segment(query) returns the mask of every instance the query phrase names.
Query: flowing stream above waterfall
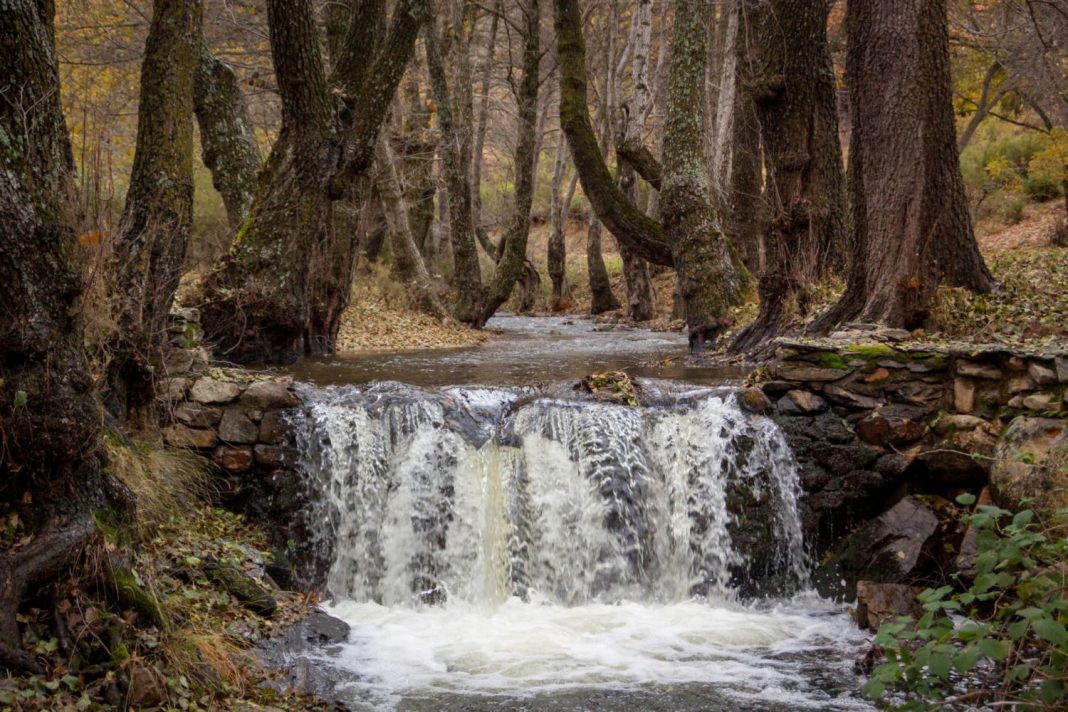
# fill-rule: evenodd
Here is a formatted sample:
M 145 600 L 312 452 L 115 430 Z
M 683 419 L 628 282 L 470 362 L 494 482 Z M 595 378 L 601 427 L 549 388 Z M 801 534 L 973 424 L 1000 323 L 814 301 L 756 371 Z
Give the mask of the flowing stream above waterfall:
M 329 668 L 342 698 L 356 709 L 695 710 L 866 709 L 851 662 L 864 638 L 840 607 L 807 592 L 807 559 L 798 512 L 800 491 L 794 458 L 773 420 L 740 409 L 736 389 L 665 380 L 640 380 L 641 407 L 607 403 L 574 390 L 569 365 L 555 371 L 541 365 L 549 383 L 518 385 L 509 377 L 497 380 L 510 385 L 442 385 L 432 368 L 420 371 L 423 387 L 390 381 L 306 388 L 298 433 L 303 470 L 318 494 L 319 547 L 333 555 L 327 585 L 334 601 L 327 609 L 353 626 L 347 642 L 316 652 L 314 665 Z M 546 333 L 533 350 L 551 352 L 553 339 Z M 444 376 L 456 375 L 445 354 Z M 628 355 L 647 354 L 645 342 Z

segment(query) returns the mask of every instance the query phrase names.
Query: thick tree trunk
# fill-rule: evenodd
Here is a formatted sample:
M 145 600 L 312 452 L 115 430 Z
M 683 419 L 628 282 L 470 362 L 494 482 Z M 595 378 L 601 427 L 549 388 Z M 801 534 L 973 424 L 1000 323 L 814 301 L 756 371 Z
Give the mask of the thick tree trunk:
M 517 95 L 518 108 L 517 143 L 515 154 L 515 200 L 510 227 L 502 239 L 503 253 L 497 264 L 495 273 L 482 298 L 482 315 L 476 325 L 481 327 L 508 298 L 527 265 L 526 250 L 529 233 L 537 158 L 536 144 L 538 140 L 537 125 L 540 52 L 540 9 L 538 0 L 524 0 L 522 7 L 524 36 L 523 75 Z M 528 276 L 524 282 L 524 297 L 520 306 L 520 312 L 531 310 L 534 293 L 532 289 L 541 278 L 529 276 L 530 269 L 526 269 Z
M 501 0 L 497 0 L 491 13 L 490 26 L 486 50 L 486 57 L 481 69 L 479 105 L 472 157 L 472 206 L 473 224 L 477 227 L 482 227 L 481 177 L 486 133 L 488 120 L 490 80 L 496 49 L 496 41 L 500 15 L 503 10 Z
M 612 292 L 609 276 L 603 259 L 601 242 L 602 234 L 602 224 L 591 211 L 587 236 L 587 266 L 591 296 L 591 314 L 595 315 L 619 309 L 621 304 Z
M 707 55 L 707 28 L 711 15 L 711 5 L 678 0 L 676 4 L 674 36 L 664 148 L 664 174 L 661 202 L 665 233 L 669 236 L 683 300 L 691 350 L 699 351 L 715 344 L 720 333 L 730 325 L 729 307 L 741 303 L 747 275 L 727 239 L 720 231 L 712 204 L 704 158 L 703 143 L 706 110 L 704 72 Z
M 206 43 L 202 43 L 193 88 L 194 107 L 199 128 L 203 163 L 211 171 L 214 187 L 221 194 L 231 227 L 237 229 L 248 216 L 256 188 L 256 182 L 262 163 L 243 94 L 232 69 L 228 65 L 214 57 Z
M 141 76 L 137 139 L 132 172 L 117 242 L 117 293 L 120 297 L 120 331 L 110 380 L 123 412 L 151 402 L 153 365 L 160 362 L 160 350 L 166 339 L 170 307 L 181 275 L 193 219 L 193 87 L 200 56 L 202 5 L 200 0 L 156 1 L 145 47 Z
M 83 287 L 78 267 L 72 154 L 61 107 L 57 63 L 50 39 L 52 20 L 33 0 L 8 0 L 0 14 L 0 97 L 0 213 L 5 235 L 0 244 L 0 385 L 0 512 L 18 516 L 22 528 L 18 542 L 0 544 L 0 667 L 41 674 L 31 655 L 21 651 L 17 609 L 25 593 L 39 594 L 43 586 L 72 565 L 95 533 L 91 512 L 109 504 L 110 479 L 101 469 L 100 416 L 83 350 L 83 326 L 78 301 Z
M 981 292 L 990 290 L 994 284 L 976 244 L 966 202 L 956 146 L 952 104 L 945 0 L 850 0 L 846 19 L 848 43 L 847 63 L 852 117 L 850 188 L 853 204 L 854 256 L 846 294 L 815 326 L 825 330 L 843 321 L 858 320 L 911 329 L 926 324 L 939 284 L 949 284 Z
M 582 183 L 583 189 L 597 216 L 617 239 L 626 244 L 644 259 L 659 264 L 672 266 L 672 249 L 661 225 L 630 203 L 618 186 L 606 164 L 590 119 L 587 103 L 587 85 L 586 54 L 582 28 L 582 19 L 577 0 L 554 0 L 555 22 L 561 81 L 560 117 L 561 127 L 568 140 L 573 160 Z
M 229 359 L 240 362 L 290 362 L 304 353 L 331 353 L 349 293 L 357 251 L 354 236 L 334 232 L 333 203 L 349 194 L 355 178 L 372 164 L 377 137 L 428 11 L 425 0 L 399 0 L 380 49 L 369 66 L 365 6 L 379 0 L 356 3 L 331 79 L 327 81 L 319 46 L 319 32 L 309 0 L 268 0 L 267 11 L 273 60 L 282 104 L 282 129 L 261 175 L 251 213 L 235 237 L 234 245 L 203 283 L 202 319 L 206 334 Z
M 452 245 L 456 298 L 452 313 L 460 321 L 471 324 L 477 324 L 482 316 L 482 281 L 471 209 L 471 187 L 464 157 L 463 141 L 458 128 L 447 81 L 436 28 L 430 25 L 425 34 L 425 46 L 431 86 L 436 101 L 438 122 L 442 137 L 439 148 L 442 160 L 442 171 L 448 197 L 450 241 Z
M 731 348 L 735 351 L 749 351 L 777 336 L 794 310 L 799 317 L 806 314 L 805 289 L 831 272 L 847 251 L 844 236 L 844 200 L 832 63 L 826 39 L 827 4 L 791 0 L 765 0 L 751 15 L 755 20 L 751 51 L 764 72 L 750 81 L 763 134 L 767 180 L 766 201 L 773 212 L 764 236 L 769 261 L 760 281 L 760 311 L 757 320 L 738 335 Z

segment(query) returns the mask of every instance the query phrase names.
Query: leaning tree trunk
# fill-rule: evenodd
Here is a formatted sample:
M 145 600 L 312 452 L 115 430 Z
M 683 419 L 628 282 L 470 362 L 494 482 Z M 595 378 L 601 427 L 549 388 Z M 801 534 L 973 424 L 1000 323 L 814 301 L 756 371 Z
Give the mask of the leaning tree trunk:
M 193 88 L 194 107 L 199 128 L 203 163 L 211 172 L 214 187 L 222 197 L 231 228 L 237 229 L 248 216 L 256 187 L 256 182 L 261 166 L 261 159 L 249 116 L 246 101 L 233 70 L 226 64 L 213 56 L 207 44 L 202 42 Z
M 121 415 L 152 402 L 154 365 L 161 362 L 160 350 L 166 340 L 170 307 L 181 276 L 193 217 L 193 86 L 199 60 L 202 13 L 201 0 L 155 1 L 141 72 L 137 138 L 129 189 L 117 240 L 117 294 L 119 298 L 119 333 L 109 379 Z
M 503 239 L 503 253 L 497 264 L 495 273 L 482 298 L 482 314 L 476 325 L 482 327 L 508 298 L 527 265 L 526 250 L 529 233 L 537 159 L 536 144 L 538 140 L 537 121 L 540 54 L 540 13 L 539 0 L 524 0 L 522 7 L 524 33 L 523 76 L 517 95 L 518 109 L 517 141 L 514 166 L 515 180 L 515 200 L 511 224 Z M 531 277 L 524 282 L 523 293 L 527 299 L 521 300 L 520 311 L 530 311 Z
M 227 358 L 240 362 L 291 362 L 304 353 L 331 353 L 348 299 L 357 250 L 352 236 L 334 233 L 333 202 L 348 195 L 354 180 L 372 164 L 377 136 L 414 48 L 416 37 L 429 12 L 425 0 L 399 0 L 378 53 L 368 51 L 367 5 L 378 5 L 380 0 L 355 3 L 332 76 L 327 80 L 319 46 L 319 32 L 310 0 L 267 0 L 267 13 L 273 61 L 282 105 L 282 128 L 260 177 L 250 216 L 238 230 L 231 250 L 202 282 L 202 321 L 205 332 Z
M 772 212 L 764 237 L 768 262 L 759 284 L 760 310 L 756 321 L 740 333 L 730 348 L 737 352 L 750 351 L 776 337 L 794 311 L 798 317 L 806 315 L 805 289 L 832 272 L 846 250 L 844 235 L 844 200 L 832 63 L 826 37 L 828 4 L 782 0 L 766 0 L 750 15 L 755 21 L 751 51 L 763 73 L 750 80 L 762 132 L 767 177 L 766 200 Z
M 79 245 L 75 236 L 76 208 L 72 153 L 60 101 L 59 78 L 51 37 L 52 18 L 41 4 L 30 0 L 6 0 L 0 13 L 0 130 L 0 222 L 4 227 L 4 239 L 0 241 L 0 446 L 0 517 L 17 517 L 21 527 L 18 539 L 0 541 L 0 669 L 43 674 L 32 655 L 23 651 L 17 617 L 19 605 L 26 595 L 41 596 L 50 580 L 68 570 L 94 536 L 93 511 L 117 504 L 108 500 L 116 489 L 101 467 L 100 412 L 83 349 L 83 324 L 79 305 L 82 283 L 77 263 Z
M 471 187 L 464 157 L 464 147 L 448 86 L 436 28 L 431 24 L 425 33 L 425 46 L 431 86 L 436 101 L 438 122 L 442 136 L 439 148 L 442 160 L 442 171 L 448 197 L 450 237 L 453 255 L 454 273 L 453 279 L 456 296 L 453 313 L 458 320 L 470 324 L 477 324 L 482 316 L 482 280 L 475 239 L 475 232 L 471 208 Z
M 994 283 L 975 242 L 960 171 L 953 116 L 945 0 L 850 0 L 846 18 L 848 45 L 847 59 L 852 117 L 850 188 L 853 204 L 854 258 L 845 295 L 816 326 L 826 330 L 843 321 L 857 320 L 910 329 L 926 324 L 939 284 L 949 284 L 982 292 L 990 290 Z
M 728 240 L 720 231 L 710 195 L 703 148 L 706 109 L 704 71 L 707 58 L 707 27 L 711 18 L 711 4 L 677 0 L 664 143 L 663 187 L 661 191 L 661 208 L 665 231 L 671 243 L 688 330 L 691 351 L 700 351 L 716 343 L 719 334 L 731 324 L 730 307 L 740 303 L 748 274 L 735 256 Z

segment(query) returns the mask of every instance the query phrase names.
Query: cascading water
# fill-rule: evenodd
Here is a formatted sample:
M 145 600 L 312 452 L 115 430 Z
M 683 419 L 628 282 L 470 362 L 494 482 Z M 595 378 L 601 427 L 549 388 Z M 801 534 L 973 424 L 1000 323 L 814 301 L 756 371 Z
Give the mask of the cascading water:
M 840 637 L 840 616 L 809 595 L 747 604 L 743 599 L 754 592 L 795 593 L 803 588 L 807 570 L 798 511 L 799 485 L 793 456 L 772 420 L 740 410 L 734 392 L 643 382 L 646 406 L 632 407 L 579 398 L 566 389 L 456 387 L 428 390 L 391 383 L 310 391 L 301 435 L 305 471 L 322 492 L 324 545 L 334 547 L 327 587 L 337 600 L 330 611 L 353 624 L 351 640 L 327 660 L 355 674 L 349 685 L 352 701 L 367 707 L 498 709 L 503 700 L 525 700 L 530 709 L 589 709 L 588 691 L 620 696 L 618 709 L 631 709 L 638 695 L 662 688 L 658 698 L 676 700 L 667 709 L 709 709 L 708 689 L 733 710 L 741 699 L 767 710 L 784 700 L 827 708 L 837 686 L 796 672 L 807 652 Z M 842 709 L 861 703 L 842 697 Z

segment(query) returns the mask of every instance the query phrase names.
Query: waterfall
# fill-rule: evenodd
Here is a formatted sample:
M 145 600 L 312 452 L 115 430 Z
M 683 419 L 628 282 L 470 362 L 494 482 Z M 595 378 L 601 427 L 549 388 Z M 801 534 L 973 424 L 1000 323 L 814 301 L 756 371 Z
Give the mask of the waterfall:
M 459 387 L 428 390 L 392 383 L 322 389 L 305 393 L 306 410 L 299 428 L 304 471 L 322 493 L 323 542 L 334 551 L 327 587 L 335 597 L 390 606 L 459 601 L 477 605 L 502 603 L 512 597 L 541 600 L 570 606 L 631 601 L 666 603 L 761 588 L 768 580 L 796 587 L 805 581 L 806 567 L 798 508 L 798 471 L 783 437 L 771 419 L 742 410 L 730 389 L 686 389 L 666 383 L 641 382 L 651 404 L 635 408 L 582 398 L 566 389 Z

